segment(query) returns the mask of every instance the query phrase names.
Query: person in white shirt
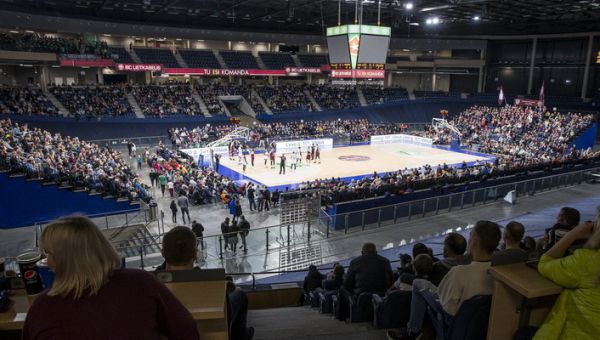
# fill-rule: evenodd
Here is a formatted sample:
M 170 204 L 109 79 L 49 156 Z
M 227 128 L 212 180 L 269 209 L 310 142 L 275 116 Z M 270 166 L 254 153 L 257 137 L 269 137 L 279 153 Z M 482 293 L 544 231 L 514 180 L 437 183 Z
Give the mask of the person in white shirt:
M 437 287 L 427 280 L 416 279 L 413 283 L 410 318 L 405 332 L 388 331 L 387 338 L 393 340 L 414 340 L 420 338 L 423 321 L 429 305 L 436 312 L 447 317 L 456 315 L 463 302 L 477 295 L 491 295 L 493 291 L 493 279 L 489 272 L 492 255 L 499 243 L 502 236 L 499 225 L 493 222 L 481 220 L 477 222 L 471 231 L 468 243 L 468 253 L 474 258 L 470 265 L 459 265 L 452 268 Z

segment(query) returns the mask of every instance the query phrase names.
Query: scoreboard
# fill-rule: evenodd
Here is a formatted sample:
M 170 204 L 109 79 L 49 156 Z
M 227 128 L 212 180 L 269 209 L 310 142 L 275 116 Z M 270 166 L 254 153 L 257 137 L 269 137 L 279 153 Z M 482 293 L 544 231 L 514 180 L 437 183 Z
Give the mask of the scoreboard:
M 363 25 L 348 25 L 327 28 L 327 41 L 332 72 L 331 75 L 335 78 L 385 78 L 385 65 L 391 34 L 391 27 Z

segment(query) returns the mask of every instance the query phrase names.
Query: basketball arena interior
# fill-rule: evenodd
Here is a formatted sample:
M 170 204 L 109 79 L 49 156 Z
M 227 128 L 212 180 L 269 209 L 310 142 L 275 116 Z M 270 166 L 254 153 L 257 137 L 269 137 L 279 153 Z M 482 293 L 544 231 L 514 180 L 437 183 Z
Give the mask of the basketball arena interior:
M 600 310 L 600 151 L 597 125 L 600 109 L 600 1 L 559 0 L 158 0 L 24 1 L 0 0 L 0 220 L 0 339 L 190 338 L 223 339 L 598 339 Z M 122 260 L 107 271 L 99 289 L 84 279 L 103 258 L 84 237 L 51 243 L 59 228 L 70 228 L 79 233 L 88 222 L 92 234 Z M 145 285 L 121 285 L 129 277 L 154 283 L 161 300 L 146 307 Z M 65 286 L 83 281 L 84 295 L 71 295 Z M 185 321 L 190 321 L 192 332 L 184 336 Z

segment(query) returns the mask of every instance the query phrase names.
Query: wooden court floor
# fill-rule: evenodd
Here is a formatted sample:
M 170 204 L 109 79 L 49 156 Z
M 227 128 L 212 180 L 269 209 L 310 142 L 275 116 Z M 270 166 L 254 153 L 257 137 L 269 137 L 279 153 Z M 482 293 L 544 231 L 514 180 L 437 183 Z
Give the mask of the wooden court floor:
M 254 170 L 250 164 L 250 159 L 247 155 L 248 164 L 246 172 L 242 173 L 242 165 L 238 165 L 238 157 L 233 162 L 225 154 L 221 159 L 221 164 L 237 172 L 251 180 L 270 186 L 278 186 L 334 177 L 337 178 L 371 176 L 375 170 L 379 173 L 401 170 L 401 169 L 419 167 L 428 164 L 434 167 L 443 163 L 460 165 L 464 160 L 468 163 L 484 159 L 481 154 L 476 155 L 432 147 L 426 147 L 402 143 L 380 145 L 367 145 L 335 148 L 327 150 L 321 150 L 321 163 L 312 163 L 308 167 L 304 158 L 295 171 L 290 168 L 290 153 L 286 153 L 287 162 L 285 175 L 279 175 L 279 164 L 276 165 L 276 169 L 264 168 L 263 154 L 256 154 Z M 276 154 L 276 161 L 278 164 L 280 154 Z

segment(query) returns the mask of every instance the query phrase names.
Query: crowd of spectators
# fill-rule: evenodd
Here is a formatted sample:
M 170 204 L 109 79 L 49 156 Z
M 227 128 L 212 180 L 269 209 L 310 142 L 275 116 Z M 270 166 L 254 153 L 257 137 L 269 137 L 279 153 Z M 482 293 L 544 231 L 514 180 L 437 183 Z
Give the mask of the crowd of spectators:
M 397 87 L 389 88 L 385 88 L 381 86 L 362 86 L 361 89 L 366 100 L 369 105 L 376 104 L 381 104 L 403 100 L 408 100 L 409 98 L 407 90 L 404 88 Z
M 164 118 L 171 115 L 189 116 L 196 115 L 202 115 L 201 111 L 198 104 L 194 99 L 190 87 L 186 85 L 171 85 L 167 86 L 140 86 L 131 88 L 131 93 L 135 98 L 144 114 L 149 117 L 155 117 Z
M 36 115 L 37 116 L 63 116 L 63 113 L 56 108 L 52 103 L 43 93 L 41 89 L 30 86 L 8 86 L 4 87 L 0 86 L 0 114 Z
M 290 112 L 296 111 L 311 112 L 314 110 L 311 102 L 304 92 L 306 85 L 300 85 L 288 84 L 286 85 L 272 86 L 268 85 L 256 87 L 256 90 L 263 99 L 269 108 L 273 113 Z
M 50 37 L 32 33 L 25 34 L 21 36 L 8 32 L 0 32 L 0 49 L 33 52 L 42 52 L 66 54 L 91 54 L 105 58 L 109 58 L 108 47 L 106 41 L 93 41 L 85 42 L 81 39 L 78 40 L 70 38 Z
M 138 198 L 148 202 L 151 198 L 132 168 L 125 162 L 120 153 L 106 145 L 103 147 L 80 140 L 76 137 L 63 136 L 36 128 L 30 129 L 27 124 L 14 123 L 9 119 L 0 120 L 0 133 L 2 140 L 0 148 L 0 168 L 8 171 L 9 175 L 24 175 L 29 179 L 39 179 L 44 183 L 52 183 L 62 187 L 68 187 L 73 190 L 80 190 L 85 189 L 89 192 L 97 192 L 117 198 L 127 198 L 131 201 Z
M 217 82 L 206 85 L 195 84 L 195 88 L 208 110 L 211 115 L 226 116 L 224 108 L 222 108 L 218 99 L 218 96 L 224 96 L 229 95 L 229 88 L 222 84 Z
M 543 111 L 524 107 L 507 105 L 499 108 L 491 107 L 475 106 L 461 113 L 448 122 L 461 133 L 460 139 L 469 144 L 476 143 L 480 152 L 491 154 L 501 154 L 513 159 L 528 163 L 546 162 L 554 159 L 561 159 L 567 154 L 575 154 L 577 149 L 567 150 L 568 144 L 589 127 L 595 123 L 594 115 L 573 113 L 544 113 Z M 427 131 L 423 136 L 433 137 L 439 143 L 448 143 L 453 137 L 454 133 L 449 128 Z
M 308 85 L 307 87 L 313 97 L 324 110 L 349 109 L 361 106 L 360 105 L 357 92 L 354 86 L 331 86 L 322 84 L 320 85 Z
M 52 88 L 50 90 L 72 115 L 77 118 L 91 115 L 99 118 L 104 117 L 115 117 L 128 115 L 133 113 L 133 110 L 129 103 L 124 89 L 116 86 L 105 87 L 95 86 L 80 87 L 78 88 L 65 85 Z
M 351 139 L 353 142 L 369 140 L 370 136 L 375 135 L 392 134 L 401 133 L 405 126 L 393 123 L 373 124 L 365 120 L 334 120 L 332 121 L 317 121 L 257 124 L 251 127 L 249 146 L 267 148 L 272 141 L 290 139 L 320 138 L 326 136 L 338 136 Z M 222 138 L 233 131 L 237 126 L 233 125 L 219 126 L 207 126 L 189 129 L 185 127 L 172 129 L 168 131 L 171 141 L 179 147 L 201 147 L 209 142 Z

